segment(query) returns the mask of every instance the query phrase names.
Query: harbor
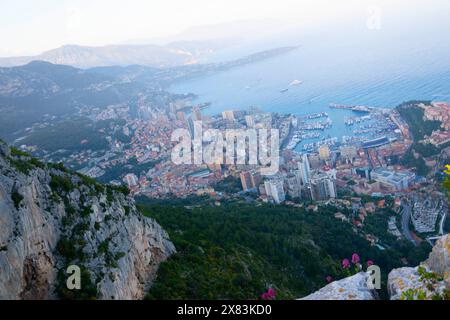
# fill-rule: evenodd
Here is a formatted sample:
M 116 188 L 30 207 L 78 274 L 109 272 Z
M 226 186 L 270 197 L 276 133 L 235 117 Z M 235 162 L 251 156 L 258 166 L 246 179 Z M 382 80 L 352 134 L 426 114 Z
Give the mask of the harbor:
M 309 152 L 320 146 L 325 144 L 331 147 L 340 143 L 345 144 L 349 143 L 359 147 L 364 147 L 373 143 L 383 143 L 397 138 L 399 134 L 398 126 L 393 121 L 385 109 L 366 106 L 355 106 L 331 104 L 329 108 L 341 110 L 347 113 L 347 116 L 340 118 L 346 129 L 339 136 L 335 130 L 331 130 L 333 126 L 333 121 L 327 112 L 321 112 L 299 115 L 293 123 L 292 134 L 286 146 L 287 149 L 299 152 Z M 348 114 L 348 111 L 362 113 L 363 115 L 354 115 Z M 337 117 L 334 113 L 332 117 Z

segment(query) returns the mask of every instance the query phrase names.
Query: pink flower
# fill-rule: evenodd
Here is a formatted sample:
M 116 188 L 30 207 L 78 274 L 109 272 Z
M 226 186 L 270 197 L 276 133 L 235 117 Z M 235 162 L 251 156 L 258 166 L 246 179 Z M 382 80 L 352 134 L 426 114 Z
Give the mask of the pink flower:
M 271 288 L 269 288 L 267 293 L 269 297 L 274 298 L 275 298 L 276 294 L 275 290 L 274 290 Z
M 368 267 L 374 265 L 374 262 L 372 260 L 368 260 L 367 263 L 367 265 Z
M 352 263 L 354 264 L 358 264 L 360 262 L 360 258 L 358 254 L 357 253 L 353 253 L 352 258 Z
M 342 263 L 342 267 L 345 269 L 349 268 L 350 264 L 349 260 L 346 258 L 344 259 L 343 259 Z
M 327 282 L 330 283 L 334 280 L 333 279 L 331 276 L 327 276 L 326 279 Z
M 265 300 L 269 299 L 268 298 L 268 294 L 267 293 L 263 293 L 262 295 L 262 299 Z

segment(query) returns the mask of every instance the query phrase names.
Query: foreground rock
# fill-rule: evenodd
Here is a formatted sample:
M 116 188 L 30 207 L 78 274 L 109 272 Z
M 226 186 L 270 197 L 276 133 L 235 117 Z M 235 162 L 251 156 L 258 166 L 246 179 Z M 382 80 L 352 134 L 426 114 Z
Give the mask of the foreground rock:
M 67 172 L 63 169 L 42 164 L 16 152 L 11 154 L 8 147 L 0 141 L 0 299 L 49 299 L 53 298 L 106 299 L 141 299 L 155 275 L 159 264 L 176 251 L 166 233 L 154 220 L 143 217 L 136 209 L 133 199 L 127 196 L 125 191 L 99 185 L 89 179 Z M 82 289 L 78 291 L 68 290 L 66 286 L 66 270 L 69 265 L 78 265 L 82 271 L 81 283 Z
M 424 299 L 428 300 L 445 298 L 445 294 L 446 290 L 450 290 L 450 283 L 449 279 L 450 269 L 450 235 L 445 235 L 437 241 L 430 254 L 428 259 L 419 266 L 414 268 L 408 267 L 395 269 L 390 272 L 388 278 L 388 289 L 391 300 Z
M 373 300 L 377 299 L 377 294 L 375 290 L 368 289 L 367 285 L 367 281 L 369 274 L 365 272 L 361 272 L 354 275 L 331 283 L 319 290 L 310 295 L 303 298 L 300 300 Z
M 439 275 L 444 278 L 445 285 L 447 290 L 450 290 L 450 234 L 447 234 L 439 239 L 436 243 L 431 252 L 428 259 L 423 264 Z
M 450 289 L 450 235 L 448 234 L 439 239 L 436 243 L 431 252 L 428 259 L 419 266 L 415 267 L 407 267 L 395 269 L 390 272 L 388 276 L 388 290 L 391 300 L 414 300 L 421 299 L 425 300 L 436 299 L 449 299 L 448 293 Z M 357 274 L 331 283 L 319 290 L 301 299 L 302 300 L 374 300 L 379 298 L 375 290 L 368 290 L 367 283 L 368 273 L 362 272 Z

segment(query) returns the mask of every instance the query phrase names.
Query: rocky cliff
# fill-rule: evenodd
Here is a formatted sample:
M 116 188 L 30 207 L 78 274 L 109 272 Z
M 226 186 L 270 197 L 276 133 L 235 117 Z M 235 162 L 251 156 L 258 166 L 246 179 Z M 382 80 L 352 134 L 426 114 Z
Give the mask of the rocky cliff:
M 156 274 L 159 264 L 176 251 L 166 233 L 154 220 L 144 217 L 137 211 L 132 198 L 128 197 L 127 191 L 117 187 L 103 186 L 88 178 L 67 171 L 61 166 L 42 163 L 14 149 L 10 150 L 4 143 L 0 141 L 0 299 L 50 299 L 54 298 L 109 299 L 140 299 Z M 67 274 L 66 270 L 69 265 L 77 265 L 81 270 L 81 290 L 69 290 L 66 285 Z
M 388 291 L 391 300 L 416 300 L 449 299 L 448 293 L 450 289 L 450 235 L 448 234 L 439 239 L 436 243 L 431 252 L 428 259 L 419 266 L 415 267 L 407 267 L 395 269 L 390 272 L 388 276 Z M 367 286 L 367 281 L 369 274 L 365 272 L 361 272 L 354 275 L 331 283 L 317 291 L 303 298 L 302 300 L 375 300 L 379 298 L 375 290 L 369 290 Z

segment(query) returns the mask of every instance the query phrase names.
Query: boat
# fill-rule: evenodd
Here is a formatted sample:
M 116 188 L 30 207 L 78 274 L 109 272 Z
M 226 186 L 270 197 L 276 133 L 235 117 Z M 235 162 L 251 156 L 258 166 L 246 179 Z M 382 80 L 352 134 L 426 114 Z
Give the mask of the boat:
M 280 93 L 284 93 L 288 91 L 290 89 L 287 88 L 285 89 L 280 90 Z
M 294 80 L 288 85 L 290 86 L 294 86 L 299 85 L 303 83 L 303 81 L 299 80 Z

